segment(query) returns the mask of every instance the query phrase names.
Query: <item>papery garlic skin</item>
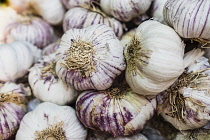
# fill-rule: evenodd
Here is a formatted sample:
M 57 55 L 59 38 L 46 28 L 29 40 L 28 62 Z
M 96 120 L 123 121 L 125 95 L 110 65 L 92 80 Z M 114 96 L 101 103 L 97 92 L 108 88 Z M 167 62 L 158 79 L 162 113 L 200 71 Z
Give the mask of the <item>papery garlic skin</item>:
M 7 44 L 4 44 L 0 45 L 0 81 L 5 81 L 3 82 L 10 81 L 14 81 L 22 77 L 27 73 L 29 69 L 41 56 L 41 50 L 31 44 L 27 42 L 21 41 L 15 41 L 15 42 Z
M 30 0 L 30 5 L 35 9 L 35 13 L 39 14 L 41 17 L 49 23 L 53 25 L 57 25 L 61 24 L 65 13 L 65 10 L 63 6 L 61 1 L 59 0 Z
M 143 95 L 156 95 L 168 88 L 177 79 L 179 75 L 181 75 L 184 70 L 184 63 L 183 59 L 185 46 L 180 38 L 173 29 L 156 21 L 148 20 L 139 25 L 137 29 L 135 35 L 130 42 L 126 47 L 124 53 L 126 60 L 127 67 L 126 70 L 126 80 L 131 88 L 137 93 Z
M 134 134 L 140 132 L 143 128 L 146 121 L 150 119 L 153 115 L 155 111 L 156 107 L 156 98 L 149 100 L 143 96 L 138 95 L 129 88 L 116 87 L 105 91 L 99 91 L 91 90 L 82 92 L 79 96 L 76 103 L 76 110 L 77 116 L 82 123 L 87 127 L 94 130 L 99 130 L 112 135 L 115 137 L 118 136 L 125 136 Z
M 171 96 L 177 100 L 179 99 L 172 96 L 174 96 L 174 91 L 169 90 L 169 89 L 163 92 L 158 98 L 158 109 L 163 118 L 169 122 L 176 128 L 180 130 L 186 130 L 198 128 L 203 126 L 209 122 L 210 116 L 209 118 L 210 110 L 210 95 L 209 90 L 210 84 L 210 72 L 209 68 L 210 66 L 207 59 L 204 57 L 199 57 L 195 62 L 188 67 L 186 68 L 185 73 L 190 74 L 188 75 L 194 76 L 191 74 L 195 74 L 193 79 L 193 77 L 190 79 L 185 78 L 183 82 L 179 84 L 179 83 L 175 82 L 170 88 L 170 89 L 174 89 L 174 87 L 178 86 L 180 87 L 176 89 L 179 95 L 175 95 L 180 97 L 183 100 L 178 101 L 180 102 L 176 101 L 180 107 L 181 106 L 178 110 L 182 109 L 183 114 L 179 121 L 177 117 L 173 117 L 171 113 L 171 106 L 172 106 L 168 101 L 170 96 Z M 182 104 L 179 103 L 181 102 Z
M 136 30 L 136 28 L 135 28 L 131 30 L 126 33 L 122 36 L 121 40 L 120 40 L 124 47 L 131 41 L 135 34 Z
M 30 5 L 29 2 L 31 0 L 8 0 L 9 2 L 9 6 L 16 10 L 18 13 L 22 13 L 28 10 Z
M 192 38 L 190 39 L 196 38 L 209 40 L 210 38 L 209 29 L 210 31 L 210 24 L 209 9 L 210 1 L 208 0 L 194 0 L 189 2 L 188 0 L 175 0 L 177 1 L 172 0 L 168 0 L 165 5 L 163 11 L 164 19 L 169 26 L 173 27 L 176 32 L 182 37 L 187 38 Z
M 29 112 L 35 109 L 41 102 L 39 99 L 35 98 L 31 100 L 30 100 L 27 105 L 27 112 Z
M 19 125 L 22 119 L 26 112 L 26 103 L 27 101 L 26 96 L 30 95 L 30 91 L 28 89 L 24 88 L 24 86 L 20 84 L 11 83 L 7 82 L 7 83 L 0 85 L 0 97 L 1 95 L 0 102 L 1 100 L 0 109 L 0 115 L 1 113 L 0 122 L 0 128 L 1 126 L 0 133 L 0 139 L 2 140 L 6 140 L 10 137 L 14 135 L 19 127 Z
M 45 47 L 49 44 L 53 42 L 54 38 L 54 32 L 52 27 L 46 22 L 40 18 L 32 16 L 20 16 L 18 21 L 11 23 L 5 27 L 4 32 L 4 40 L 6 43 L 10 43 L 16 40 L 22 41 L 26 41 L 31 43 L 36 46 L 40 48 L 44 48 Z
M 109 88 L 112 84 L 115 77 L 121 74 L 121 73 L 126 67 L 123 54 L 123 47 L 122 45 L 115 35 L 112 28 L 102 24 L 96 24 L 98 25 L 93 25 L 86 28 L 80 29 L 70 29 L 62 36 L 61 41 L 59 48 L 56 53 L 57 53 L 56 72 L 59 78 L 60 78 L 64 81 L 69 85 L 74 87 L 78 90 L 94 89 L 103 90 Z
M 85 140 L 87 135 L 87 130 L 83 127 L 79 121 L 76 116 L 75 111 L 72 107 L 68 106 L 59 106 L 55 104 L 47 102 L 44 102 L 37 106 L 34 110 L 30 112 L 25 115 L 21 122 L 20 127 L 16 135 L 16 140 L 32 140 L 37 139 L 35 140 L 52 139 L 56 139 L 75 140 Z
M 56 103 L 54 104 L 63 105 L 72 103 L 75 101 L 78 94 L 78 93 L 73 87 L 69 86 L 66 85 L 66 83 L 59 79 L 55 72 L 55 54 L 50 54 L 52 55 L 44 56 L 42 60 L 39 61 L 39 63 L 35 64 L 30 70 L 28 78 L 30 86 L 31 86 L 34 96 L 42 101 Z
M 76 0 L 61 0 L 63 4 L 67 9 L 71 9 L 71 8 L 84 5 L 89 4 L 94 1 L 98 1 L 96 0 L 78 0 L 80 1 Z
M 140 15 L 145 13 L 149 8 L 151 4 L 152 0 L 100 0 L 100 3 L 101 7 L 106 14 L 111 15 L 117 19 L 121 21 L 127 22 L 131 20 L 132 18 L 137 17 Z
M 164 23 L 163 10 L 165 4 L 167 0 L 154 0 L 154 1 L 151 7 L 152 7 L 151 10 L 151 15 L 153 19 L 158 21 L 162 23 Z
M 66 30 L 76 28 L 80 29 L 96 24 L 104 24 L 108 26 L 112 27 L 117 37 L 121 38 L 121 37 L 123 33 L 123 27 L 121 23 L 117 20 L 111 17 L 106 16 L 106 15 L 99 12 L 81 7 L 76 7 L 67 11 L 64 17 L 63 24 L 64 33 Z
M 59 39 L 55 42 L 50 44 L 43 49 L 42 54 L 43 55 L 49 55 L 53 53 L 55 53 L 58 48 L 60 43 L 60 39 Z

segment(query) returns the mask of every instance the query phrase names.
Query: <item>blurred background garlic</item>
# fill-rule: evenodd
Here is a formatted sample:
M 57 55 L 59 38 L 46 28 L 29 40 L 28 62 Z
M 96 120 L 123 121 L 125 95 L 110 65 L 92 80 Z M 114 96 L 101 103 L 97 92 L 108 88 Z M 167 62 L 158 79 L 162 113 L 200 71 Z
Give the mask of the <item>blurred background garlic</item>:
M 68 9 L 70 9 L 74 7 L 88 5 L 92 2 L 96 2 L 98 0 L 61 0 L 64 6 Z
M 69 10 L 65 13 L 65 16 L 63 22 L 63 28 L 64 32 L 68 30 L 68 29 L 77 28 L 79 29 L 87 27 L 91 25 L 98 24 L 104 24 L 108 26 L 112 27 L 117 37 L 121 38 L 121 37 L 123 33 L 123 28 L 122 23 L 121 23 L 117 20 L 114 18 L 107 16 L 98 8 L 92 5 L 85 5 L 87 6 L 80 7 L 76 7 Z
M 19 84 L 11 83 L 8 82 L 4 84 L 0 84 L 0 115 L 1 113 L 0 122 L 0 139 L 3 140 L 8 140 L 8 138 L 15 134 L 17 130 L 22 119 L 26 112 L 26 105 L 27 101 L 26 96 L 30 96 L 30 92 L 29 88 L 25 88 L 23 85 Z
M 185 71 L 170 88 L 161 93 L 158 97 L 158 111 L 164 118 L 166 120 L 172 124 L 176 128 L 179 130 L 186 130 L 198 128 L 204 126 L 210 119 L 210 102 L 209 104 L 210 98 L 209 88 L 210 86 L 210 66 L 207 58 L 201 56 L 190 64 L 185 70 Z M 190 57 L 192 58 L 197 53 L 195 50 L 193 54 L 189 52 L 189 53 L 185 55 L 194 55 Z
M 117 19 L 121 21 L 127 22 L 131 20 L 132 18 L 140 16 L 140 15 L 145 13 L 149 8 L 151 4 L 152 0 L 100 0 L 100 4 L 103 10 L 106 14 L 111 15 Z
M 158 21 L 162 23 L 166 22 L 164 20 L 163 13 L 163 9 L 165 4 L 167 0 L 154 0 L 154 1 L 151 6 L 151 15 L 153 19 Z
M 23 16 L 19 16 L 18 20 L 11 23 L 5 27 L 4 32 L 4 40 L 6 43 L 10 43 L 16 40 L 25 41 L 29 42 L 36 46 L 40 48 L 43 48 L 54 41 L 54 32 L 52 27 L 46 22 L 40 18 L 30 15 L 25 15 Z
M 123 46 L 117 38 L 114 33 L 112 28 L 102 24 L 96 24 L 98 25 L 93 25 L 86 28 L 80 29 L 71 29 L 66 32 L 62 37 L 60 43 L 59 48 L 56 52 L 57 54 L 56 59 L 57 57 L 56 64 L 56 72 L 59 78 L 60 78 L 64 81 L 69 85 L 74 87 L 78 90 L 94 89 L 103 90 L 109 88 L 112 84 L 113 80 L 125 69 L 125 63 L 123 53 Z
M 148 140 L 143 134 L 139 133 L 137 134 L 125 137 L 115 137 L 109 138 L 106 140 Z
M 165 5 L 164 8 L 163 15 L 164 13 L 164 19 L 168 25 L 172 27 L 181 37 L 185 38 L 189 38 L 199 42 L 203 44 L 204 45 L 206 45 L 206 43 L 209 43 L 210 37 L 209 31 L 210 29 L 210 22 L 209 9 L 210 1 L 208 0 L 194 0 L 190 2 L 187 0 L 168 0 Z
M 77 116 L 82 123 L 87 127 L 94 130 L 98 130 L 103 131 L 100 133 L 105 133 L 113 135 L 114 137 L 119 136 L 123 136 L 132 135 L 141 131 L 146 123 L 153 115 L 155 111 L 156 107 L 156 99 L 154 98 L 149 100 L 143 96 L 138 95 L 129 88 L 125 86 L 118 86 L 102 91 L 91 90 L 82 92 L 79 96 L 76 103 L 76 110 Z
M 70 104 L 76 101 L 76 96 L 77 98 L 78 93 L 73 87 L 69 86 L 67 86 L 65 82 L 58 78 L 57 74 L 55 72 L 55 54 L 50 54 L 52 55 L 44 56 L 43 59 L 38 62 L 40 63 L 35 64 L 30 70 L 28 78 L 30 86 L 31 86 L 33 93 L 36 98 L 42 100 L 40 101 L 51 102 L 60 105 Z
M 26 11 L 30 8 L 30 3 L 28 3 L 32 0 L 7 0 L 9 4 L 8 5 L 14 9 L 19 13 L 22 13 Z
M 41 57 L 41 50 L 31 44 L 27 42 L 21 41 L 15 41 L 15 42 L 7 44 L 4 44 L 0 45 L 0 81 L 5 81 L 3 82 L 10 81 L 15 81 L 19 78 L 23 77 L 26 73 L 28 73 L 29 68 Z
M 40 100 L 36 98 L 32 99 L 28 102 L 27 107 L 27 112 L 29 112 L 33 110 L 41 103 L 42 103 L 41 100 Z
M 135 34 L 136 30 L 136 28 L 135 28 L 131 30 L 126 33 L 122 36 L 121 40 L 120 40 L 124 47 L 126 47 L 127 44 L 131 41 Z
M 175 82 L 179 75 L 181 75 L 184 70 L 184 62 L 183 58 L 185 45 L 180 38 L 173 29 L 156 21 L 148 20 L 139 25 L 134 36 L 128 44 L 125 49 L 124 53 L 126 61 L 127 66 L 126 71 L 126 80 L 133 91 L 139 94 L 144 95 L 156 95 L 166 89 Z
M 45 102 L 40 104 L 32 111 L 27 113 L 24 117 L 21 122 L 20 127 L 16 135 L 16 140 L 35 140 L 33 139 L 40 140 L 85 140 L 87 135 L 87 131 L 80 123 L 76 116 L 75 111 L 74 109 L 69 106 L 59 106 L 55 104 L 47 102 Z

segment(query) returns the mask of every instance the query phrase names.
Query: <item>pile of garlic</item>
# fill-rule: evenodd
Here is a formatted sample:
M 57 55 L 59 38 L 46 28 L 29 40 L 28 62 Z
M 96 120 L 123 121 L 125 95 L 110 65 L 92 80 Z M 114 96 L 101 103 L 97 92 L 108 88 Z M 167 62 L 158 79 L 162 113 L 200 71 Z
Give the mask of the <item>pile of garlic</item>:
M 156 116 L 165 121 L 157 123 L 165 123 L 174 130 L 190 132 L 192 130 L 207 126 L 210 119 L 209 88 L 210 78 L 209 49 L 203 49 L 210 45 L 209 27 L 209 0 L 195 0 L 191 1 L 185 0 L 82 0 L 8 0 L 0 3 L 0 109 L 0 140 L 14 139 L 19 140 L 117 140 L 152 140 L 156 138 L 166 139 L 170 138 L 157 127 L 149 125 Z M 175 134 L 169 139 L 178 139 L 180 134 L 175 138 Z

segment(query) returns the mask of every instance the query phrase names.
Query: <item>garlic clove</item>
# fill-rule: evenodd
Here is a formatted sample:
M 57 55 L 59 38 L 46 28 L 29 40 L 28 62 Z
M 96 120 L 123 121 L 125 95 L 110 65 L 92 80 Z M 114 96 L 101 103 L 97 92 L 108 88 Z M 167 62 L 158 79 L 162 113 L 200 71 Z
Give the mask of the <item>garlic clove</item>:
M 27 73 L 29 69 L 41 56 L 41 50 L 31 44 L 27 42 L 21 41 L 15 41 L 15 42 L 8 44 L 4 44 L 0 45 L 0 81 L 14 81 L 22 77 Z
M 30 70 L 29 77 L 28 76 L 29 83 L 32 89 L 34 96 L 42 101 L 56 103 L 54 104 L 63 105 L 73 103 L 75 100 L 76 102 L 76 97 L 78 96 L 78 92 L 72 87 L 71 86 L 67 86 L 63 81 L 59 79 L 55 72 L 55 54 L 50 54 L 52 55 L 44 56 L 43 58 L 40 62 L 34 65 Z
M 35 140 L 33 139 L 40 140 L 56 139 L 63 140 L 61 139 L 72 140 L 85 140 L 87 135 L 87 131 L 80 123 L 76 116 L 75 111 L 74 109 L 69 106 L 60 106 L 52 103 L 46 102 L 40 104 L 32 111 L 27 113 L 24 117 L 21 122 L 20 127 L 16 135 L 16 140 Z
M 142 23 L 137 29 L 135 35 L 125 48 L 124 53 L 126 61 L 127 66 L 126 71 L 126 80 L 131 88 L 137 93 L 144 95 L 156 95 L 168 88 L 178 77 L 184 70 L 184 61 L 183 59 L 185 46 L 183 42 L 173 29 L 156 21 L 149 20 Z
M 79 96 L 76 103 L 76 110 L 77 116 L 82 123 L 87 127 L 94 130 L 99 130 L 103 132 L 103 133 L 107 133 L 113 135 L 114 137 L 119 136 L 125 136 L 134 134 L 141 131 L 146 121 L 150 119 L 153 115 L 156 108 L 156 102 L 155 98 L 149 100 L 143 96 L 138 95 L 129 88 L 125 86 L 120 86 L 122 87 L 117 87 L 111 88 L 105 91 L 99 91 L 91 90 L 82 92 Z
M 114 33 L 112 28 L 102 24 L 96 24 L 98 25 L 93 25 L 86 28 L 80 29 L 70 29 L 62 36 L 61 41 L 59 48 L 56 53 L 57 53 L 56 72 L 59 78 L 60 78 L 67 83 L 67 85 L 75 87 L 75 89 L 79 90 L 94 89 L 103 90 L 109 88 L 112 84 L 115 77 L 121 74 L 121 72 L 125 69 L 125 65 L 123 53 L 123 47 L 119 40 L 116 37 Z

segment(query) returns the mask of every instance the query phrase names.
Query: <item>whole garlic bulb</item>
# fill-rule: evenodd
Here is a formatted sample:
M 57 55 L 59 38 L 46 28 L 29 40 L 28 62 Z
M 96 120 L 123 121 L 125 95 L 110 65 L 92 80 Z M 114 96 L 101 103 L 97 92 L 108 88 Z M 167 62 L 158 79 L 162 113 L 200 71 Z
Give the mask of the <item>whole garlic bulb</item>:
M 23 77 L 28 71 L 31 66 L 41 57 L 41 50 L 31 44 L 27 42 L 21 41 L 15 41 L 12 43 L 8 44 L 4 44 L 0 45 L 0 81 L 14 81 L 19 78 Z
M 65 10 L 62 4 L 61 0 L 52 0 L 54 1 L 50 0 L 30 0 L 30 4 L 31 6 L 34 10 L 34 12 L 41 16 L 41 17 L 49 23 L 53 25 L 56 25 L 61 24 L 65 13 Z
M 158 96 L 158 109 L 159 113 L 163 116 L 165 120 L 169 122 L 176 128 L 180 130 L 186 130 L 198 128 L 204 126 L 208 122 L 210 118 L 209 113 L 210 115 L 210 105 L 209 107 L 210 94 L 209 90 L 210 84 L 210 69 L 209 71 L 210 64 L 208 63 L 208 59 L 202 56 L 197 59 L 194 63 L 187 67 L 185 71 L 171 87 L 163 92 L 159 95 Z
M 134 36 L 130 42 L 126 47 L 124 53 L 126 60 L 127 67 L 126 70 L 126 80 L 132 89 L 134 91 L 142 95 L 156 95 L 163 91 L 173 84 L 178 77 L 184 70 L 184 62 L 183 58 L 185 45 L 180 38 L 173 29 L 156 21 L 149 20 L 142 23 L 138 27 Z
M 106 14 L 111 15 L 117 19 L 121 21 L 127 22 L 131 20 L 132 18 L 137 17 L 140 15 L 145 13 L 149 8 L 151 4 L 152 0 L 100 0 L 100 3 L 101 7 Z
M 42 54 L 43 55 L 49 55 L 53 53 L 55 53 L 58 48 L 60 43 L 60 39 L 59 39 L 55 42 L 50 44 L 43 49 Z
M 103 12 L 96 8 L 97 7 L 86 6 L 86 8 L 80 7 L 76 7 L 71 9 L 67 11 L 64 17 L 63 23 L 63 27 L 64 31 L 67 31 L 68 29 L 77 28 L 79 29 L 87 27 L 91 25 L 98 24 L 104 24 L 108 26 L 112 27 L 117 37 L 121 38 L 121 37 L 123 33 L 123 27 L 121 23 L 117 20 L 111 17 L 106 16 Z
M 22 119 L 26 112 L 26 105 L 27 101 L 26 96 L 28 96 L 30 95 L 30 91 L 22 85 L 20 84 L 10 83 L 8 82 L 4 84 L 0 84 L 0 115 L 1 113 L 0 122 L 0 139 L 2 140 L 6 140 L 13 135 L 14 135 L 19 127 L 19 125 Z
M 20 13 L 24 12 L 28 10 L 30 6 L 29 1 L 31 0 L 6 0 L 9 1 L 9 6 L 16 10 L 19 14 Z
M 164 6 L 167 0 L 154 0 L 154 1 L 151 7 L 151 14 L 154 19 L 155 20 L 156 20 L 162 23 L 164 22 L 163 11 Z
M 102 24 L 96 24 L 98 25 L 93 25 L 86 28 L 80 29 L 70 29 L 62 36 L 59 48 L 56 53 L 57 53 L 56 72 L 59 78 L 60 78 L 64 81 L 69 85 L 74 87 L 78 90 L 94 89 L 103 90 L 109 88 L 112 84 L 115 77 L 121 74 L 121 73 L 126 67 L 123 54 L 123 47 L 122 45 L 115 35 L 112 28 Z
M 54 38 L 54 33 L 53 29 L 48 23 L 41 19 L 37 17 L 33 16 L 29 16 L 25 15 L 27 16 L 20 16 L 18 20 L 19 21 L 15 21 L 6 26 L 4 30 L 4 40 L 6 43 L 10 43 L 16 40 L 25 41 L 29 42 L 36 46 L 40 48 L 44 48 L 45 47 L 49 44 L 53 42 Z
M 134 134 L 142 130 L 147 120 L 149 120 L 153 115 L 155 111 L 156 107 L 156 99 L 154 98 L 150 100 L 143 96 L 138 95 L 129 88 L 121 86 L 122 87 L 117 87 L 111 88 L 105 91 L 99 91 L 91 90 L 82 92 L 79 96 L 76 103 L 76 110 L 77 116 L 82 123 L 87 127 L 94 130 L 99 130 L 106 133 L 113 135 L 114 137 L 119 136 L 125 136 Z
M 193 39 L 202 43 L 202 44 L 206 44 L 206 40 L 210 40 L 210 36 L 209 32 L 210 28 L 210 24 L 209 9 L 210 1 L 208 0 L 194 0 L 189 2 L 188 0 L 175 0 L 177 1 L 172 0 L 168 0 L 165 5 L 163 10 L 164 18 L 167 24 L 174 28 L 174 29 L 181 37 Z
M 63 105 L 72 103 L 75 101 L 78 94 L 78 93 L 73 87 L 69 86 L 66 85 L 66 83 L 59 79 L 56 73 L 55 72 L 55 54 L 50 54 L 52 55 L 44 56 L 42 60 L 39 61 L 39 63 L 35 64 L 30 70 L 28 78 L 30 86 L 31 86 L 34 96 L 42 101 L 56 103 L 54 104 Z
M 76 0 L 61 0 L 63 4 L 67 9 L 71 9 L 71 8 L 79 6 L 91 4 L 89 3 L 96 1 L 98 0 L 78 0 L 80 1 Z
M 87 131 L 80 123 L 76 116 L 75 111 L 74 109 L 69 106 L 60 106 L 52 103 L 46 102 L 40 104 L 32 111 L 27 113 L 23 118 L 21 122 L 20 127 L 16 135 L 16 140 L 35 140 L 33 139 L 40 140 L 85 140 L 87 135 Z

